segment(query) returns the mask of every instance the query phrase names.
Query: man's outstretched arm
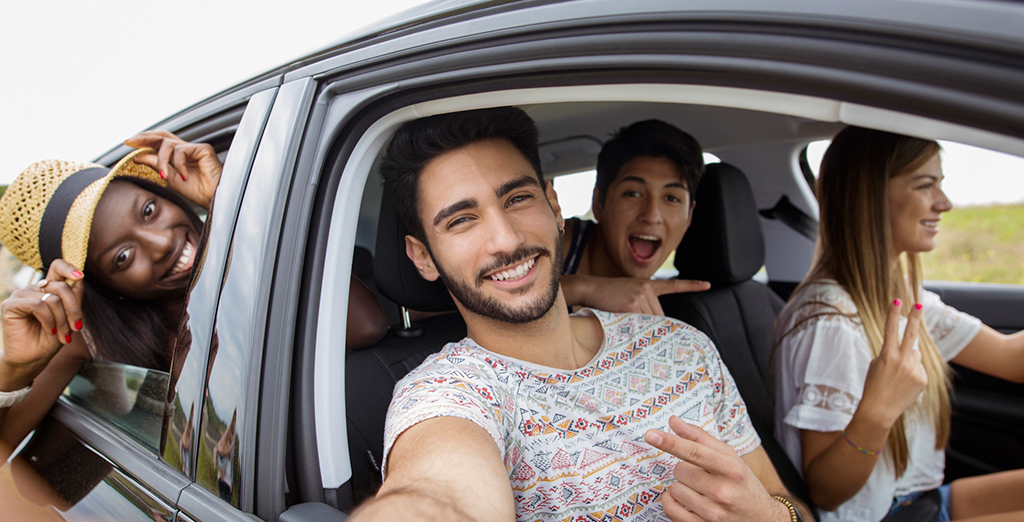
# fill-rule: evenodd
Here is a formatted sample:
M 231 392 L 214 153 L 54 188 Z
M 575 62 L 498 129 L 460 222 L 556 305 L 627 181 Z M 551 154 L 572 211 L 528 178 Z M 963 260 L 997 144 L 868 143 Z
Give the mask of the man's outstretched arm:
M 661 498 L 666 514 L 675 522 L 706 520 L 740 521 L 757 520 L 785 522 L 791 520 L 788 507 L 771 497 L 776 494 L 785 497 L 799 510 L 804 520 L 809 522 L 814 520 L 808 508 L 792 498 L 784 486 L 763 448 L 759 446 L 754 450 L 741 457 L 726 443 L 718 440 L 698 427 L 690 425 L 673 416 L 668 423 L 673 433 L 650 429 L 645 435 L 645 440 L 650 444 L 681 459 L 673 471 L 676 480 Z
M 502 457 L 493 440 L 484 429 L 469 420 L 453 417 L 438 417 L 418 423 L 401 434 L 395 442 L 388 457 L 386 478 L 378 494 L 354 512 L 352 518 L 354 522 L 403 520 L 502 521 L 515 521 L 515 507 L 511 487 Z

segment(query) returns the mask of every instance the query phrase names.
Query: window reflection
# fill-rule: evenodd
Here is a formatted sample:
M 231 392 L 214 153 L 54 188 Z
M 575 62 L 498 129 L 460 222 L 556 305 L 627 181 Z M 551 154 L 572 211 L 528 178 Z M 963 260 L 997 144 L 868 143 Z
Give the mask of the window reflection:
M 109 362 L 95 362 L 85 367 L 72 381 L 64 392 L 68 398 L 115 425 L 154 452 L 158 451 L 164 412 L 164 401 L 169 379 L 168 372 Z

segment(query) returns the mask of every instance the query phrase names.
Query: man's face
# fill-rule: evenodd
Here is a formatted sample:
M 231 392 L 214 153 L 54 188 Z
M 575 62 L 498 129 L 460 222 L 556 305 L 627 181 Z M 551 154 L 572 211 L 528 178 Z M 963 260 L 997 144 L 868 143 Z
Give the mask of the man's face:
M 551 309 L 557 297 L 563 253 L 559 231 L 563 224 L 553 189 L 541 185 L 530 163 L 511 143 L 503 139 L 487 139 L 446 153 L 431 160 L 421 171 L 418 181 L 419 198 L 418 211 L 430 248 L 411 236 L 406 237 L 407 253 L 425 279 L 435 280 L 440 276 L 465 314 L 470 313 L 510 323 L 526 323 L 540 318 Z
M 668 159 L 640 156 L 625 164 L 607 190 L 603 202 L 595 190 L 593 206 L 595 216 L 599 222 L 605 246 L 606 254 L 625 276 L 649 279 L 678 245 L 689 225 L 693 208 L 686 185 L 676 165 Z

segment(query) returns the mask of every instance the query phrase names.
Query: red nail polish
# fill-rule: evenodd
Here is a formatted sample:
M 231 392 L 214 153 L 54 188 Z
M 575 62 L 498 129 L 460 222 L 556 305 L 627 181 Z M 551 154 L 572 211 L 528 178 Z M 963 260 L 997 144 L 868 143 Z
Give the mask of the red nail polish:
M 57 329 L 54 327 L 52 330 L 52 335 L 57 335 Z
M 64 340 L 65 338 L 65 343 L 70 343 L 71 341 L 71 336 L 70 334 L 66 334 Z
M 895 299 L 893 303 L 894 305 L 898 307 L 901 306 L 901 300 L 899 299 Z
M 76 330 L 82 330 L 83 327 L 83 323 L 81 319 L 77 321 L 76 320 L 75 326 L 74 324 Z
M 166 175 L 165 175 L 164 171 L 160 170 L 159 173 L 161 179 L 166 179 Z
M 185 177 L 183 173 L 179 173 L 181 177 L 182 180 L 185 181 Z
M 83 277 L 83 273 L 77 270 L 75 270 L 72 272 L 72 276 L 76 278 L 80 278 Z
M 923 306 L 921 303 L 916 303 L 915 305 L 915 309 L 920 310 L 924 307 Z

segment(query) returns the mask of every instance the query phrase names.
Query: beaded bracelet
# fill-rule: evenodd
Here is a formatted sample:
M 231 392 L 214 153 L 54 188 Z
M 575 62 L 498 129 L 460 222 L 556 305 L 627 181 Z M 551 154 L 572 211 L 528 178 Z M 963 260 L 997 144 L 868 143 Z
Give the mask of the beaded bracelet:
M 868 450 L 859 446 L 852 441 L 843 430 L 842 435 L 846 442 L 858 451 L 866 455 L 871 456 L 876 456 L 880 454 L 883 450 L 874 451 Z

